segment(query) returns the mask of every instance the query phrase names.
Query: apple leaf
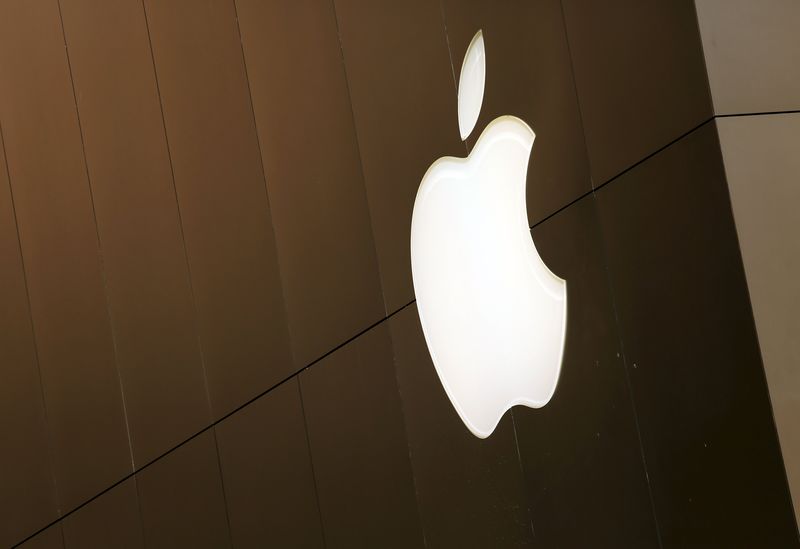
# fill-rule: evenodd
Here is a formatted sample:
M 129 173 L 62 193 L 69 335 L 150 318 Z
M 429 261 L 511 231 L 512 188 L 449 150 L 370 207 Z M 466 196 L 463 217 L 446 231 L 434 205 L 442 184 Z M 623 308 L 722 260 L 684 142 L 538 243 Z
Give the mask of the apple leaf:
M 466 140 L 473 130 L 478 119 L 483 100 L 486 70 L 485 49 L 482 30 L 479 30 L 471 40 L 464 58 L 460 74 L 458 89 L 458 117 L 460 133 L 462 140 Z

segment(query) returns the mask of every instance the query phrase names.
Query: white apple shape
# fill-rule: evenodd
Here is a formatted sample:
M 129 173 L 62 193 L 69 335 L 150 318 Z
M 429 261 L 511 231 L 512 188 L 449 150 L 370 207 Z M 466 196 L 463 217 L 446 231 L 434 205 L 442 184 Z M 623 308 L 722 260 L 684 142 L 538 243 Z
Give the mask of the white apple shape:
M 553 397 L 560 373 L 566 332 L 566 282 L 551 272 L 541 259 L 531 238 L 526 207 L 526 179 L 528 163 L 535 136 L 528 124 L 513 116 L 501 116 L 488 124 L 467 158 L 443 157 L 434 162 L 423 177 L 414 204 L 411 231 L 411 263 L 417 306 L 423 331 L 436 371 L 451 402 L 468 429 L 480 439 L 491 435 L 506 410 L 518 404 L 540 409 Z M 485 55 L 482 32 L 478 32 L 467 50 L 459 83 L 459 122 L 462 138 L 467 138 L 476 123 L 482 102 L 485 73 Z

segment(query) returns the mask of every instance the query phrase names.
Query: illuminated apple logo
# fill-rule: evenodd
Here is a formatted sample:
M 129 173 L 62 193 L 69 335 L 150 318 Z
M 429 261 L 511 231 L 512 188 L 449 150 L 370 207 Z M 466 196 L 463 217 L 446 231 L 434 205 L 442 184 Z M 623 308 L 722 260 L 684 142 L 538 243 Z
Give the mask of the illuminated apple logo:
M 437 373 L 452 404 L 469 430 L 481 439 L 491 435 L 505 411 L 518 404 L 540 409 L 552 398 L 559 378 L 566 331 L 566 282 L 553 274 L 541 260 L 531 238 L 525 201 L 527 166 L 535 135 L 527 124 L 514 116 L 501 116 L 488 124 L 467 158 L 443 157 L 434 162 L 423 177 L 415 200 L 411 231 L 411 263 L 418 310 L 425 338 Z M 483 34 L 479 31 L 471 42 L 462 66 L 458 94 L 459 125 L 462 139 L 467 139 L 477 121 L 483 99 L 486 66 Z

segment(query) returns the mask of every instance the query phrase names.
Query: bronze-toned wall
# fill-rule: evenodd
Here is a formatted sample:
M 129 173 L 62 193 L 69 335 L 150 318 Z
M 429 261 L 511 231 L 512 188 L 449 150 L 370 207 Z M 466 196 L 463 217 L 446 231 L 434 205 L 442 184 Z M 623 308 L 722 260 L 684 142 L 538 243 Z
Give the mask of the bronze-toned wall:
M 776 309 L 769 285 L 792 286 L 792 272 L 753 269 L 770 236 L 751 215 L 752 168 L 789 189 L 796 176 L 786 155 L 736 164 L 745 152 L 772 135 L 795 140 L 799 132 L 771 124 L 761 113 L 798 110 L 797 75 L 784 73 L 797 41 L 787 27 L 798 14 L 788 1 L 769 1 L 755 23 L 747 2 L 628 0 L 412 0 L 392 3 L 361 0 L 1 0 L 0 19 L 0 546 L 57 548 L 132 547 L 797 547 L 798 533 L 783 461 L 795 486 L 798 473 L 791 414 L 794 391 L 773 380 L 796 377 L 791 335 L 764 331 Z M 476 141 L 459 142 L 455 85 L 466 46 L 482 28 L 487 50 L 486 95 L 477 128 L 505 113 L 522 117 L 537 132 L 528 175 L 527 202 L 532 237 L 547 266 L 569 282 L 568 330 L 561 380 L 551 403 L 539 410 L 516 407 L 484 441 L 467 432 L 436 377 L 418 321 L 409 262 L 410 215 L 418 185 L 429 165 L 441 156 L 466 156 Z M 765 33 L 776 38 L 772 51 L 746 47 Z M 758 67 L 763 88 L 746 87 L 748 67 Z M 779 229 L 791 233 L 788 208 Z M 797 256 L 789 235 L 785 257 Z

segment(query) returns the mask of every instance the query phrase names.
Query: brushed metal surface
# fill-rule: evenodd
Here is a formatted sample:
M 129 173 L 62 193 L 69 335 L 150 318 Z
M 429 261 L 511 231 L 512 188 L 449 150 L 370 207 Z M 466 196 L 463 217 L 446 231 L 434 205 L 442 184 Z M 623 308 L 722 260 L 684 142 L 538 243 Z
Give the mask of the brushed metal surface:
M 65 549 L 76 549 L 110 547 L 122 549 L 145 549 L 136 482 L 135 478 L 129 478 L 99 497 L 65 518 L 62 522 Z
M 298 381 L 293 378 L 216 426 L 218 445 L 233 545 L 237 547 L 282 547 L 315 548 L 324 547 L 312 462 L 307 439 Z
M 332 3 L 327 0 L 300 0 L 293 2 L 266 3 L 255 0 L 236 0 L 242 40 L 266 178 L 293 350 L 297 366 L 304 366 L 384 316 L 384 308 L 357 143 Z
M 660 1 L 656 0 L 615 0 L 600 3 L 589 0 L 563 0 L 563 8 L 594 187 L 601 184 L 712 117 L 712 106 L 693 0 Z
M 300 374 L 300 385 L 313 463 L 326 546 L 330 548 L 366 547 L 407 548 L 424 546 L 422 531 L 416 505 L 413 475 L 410 463 L 400 399 L 395 376 L 389 328 L 384 322 Z
M 196 326 L 195 309 L 180 222 L 143 8 L 139 1 L 113 0 L 99 4 L 90 0 L 63 0 L 61 8 L 74 83 L 102 255 L 115 348 L 130 429 L 135 466 L 140 467 L 208 425 L 210 414 L 202 359 Z
M 51 458 L 50 443 L 28 301 L 26 284 L 1 137 L 0 138 L 0 304 L 0 377 L 0 432 L 3 438 L 3 450 L 0 455 L 0 515 L 4 517 L 0 524 L 0 544 L 8 546 L 22 539 L 57 517 L 57 503 Z
M 196 305 L 198 322 L 213 417 L 219 418 L 293 372 L 274 236 L 256 135 L 233 2 L 180 0 L 171 2 L 145 1 L 145 5 L 154 57 Z
M 53 450 L 55 474 L 60 508 L 68 511 L 131 472 L 131 455 L 107 303 L 106 286 L 73 91 L 57 2 L 12 1 L 0 4 L 0 114 L 30 299 L 31 313 Z
M 456 92 L 450 61 L 444 24 L 438 0 L 419 0 L 391 3 L 362 0 L 337 0 L 335 4 L 340 39 L 358 142 L 386 308 L 390 313 L 414 299 L 410 272 L 409 241 L 411 214 L 418 187 L 429 166 L 440 156 L 465 156 L 465 148 L 459 138 L 456 108 Z
M 137 481 L 145 543 L 147 548 L 165 548 L 186 547 L 216 549 L 231 547 L 225 504 L 225 499 L 213 429 L 209 429 L 137 474 Z

